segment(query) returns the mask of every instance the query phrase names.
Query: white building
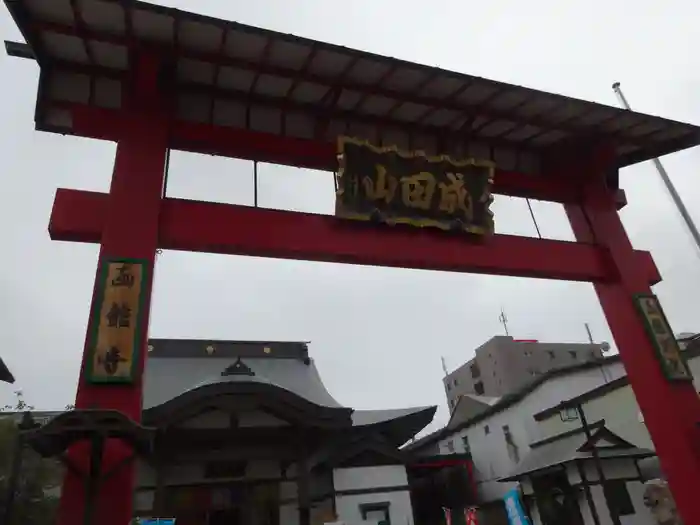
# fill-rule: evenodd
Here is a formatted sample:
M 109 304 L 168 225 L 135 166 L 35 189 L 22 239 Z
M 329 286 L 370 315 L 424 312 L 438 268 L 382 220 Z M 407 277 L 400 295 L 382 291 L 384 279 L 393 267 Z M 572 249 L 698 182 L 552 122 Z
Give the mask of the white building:
M 569 477 L 569 482 L 582 488 L 579 504 L 584 524 L 593 523 L 576 463 L 584 462 L 586 471 L 585 476 L 589 486 L 598 479 L 592 461 L 584 461 L 579 450 L 586 442 L 576 410 L 562 413 L 559 408 L 562 401 L 573 400 L 580 404 L 592 430 L 600 430 L 600 435 L 594 437 L 599 448 L 617 444 L 616 450 L 627 449 L 624 453 L 604 461 L 606 479 L 624 479 L 634 512 L 620 516 L 620 523 L 647 524 L 648 513 L 643 507 L 641 481 L 656 473 L 648 469 L 649 460 L 641 459 L 653 452 L 653 445 L 619 358 L 615 355 L 593 363 L 584 363 L 551 371 L 537 378 L 523 389 L 499 399 L 465 395 L 460 399 L 447 426 L 411 444 L 408 448 L 417 454 L 434 454 L 471 453 L 479 498 L 483 508 L 502 508 L 501 500 L 509 490 L 519 486 L 526 496 L 532 493 L 532 488 L 523 472 L 530 468 L 542 471 L 558 462 Z M 684 351 L 696 381 L 696 387 L 700 387 L 700 349 L 691 345 Z M 605 507 L 601 489 L 599 485 L 588 489 L 597 507 Z M 609 511 L 605 508 L 598 512 L 601 525 L 610 523 Z M 537 512 L 533 512 L 533 519 L 538 522 Z M 600 456 L 612 454 L 609 449 Z M 553 457 L 563 454 L 570 457 Z

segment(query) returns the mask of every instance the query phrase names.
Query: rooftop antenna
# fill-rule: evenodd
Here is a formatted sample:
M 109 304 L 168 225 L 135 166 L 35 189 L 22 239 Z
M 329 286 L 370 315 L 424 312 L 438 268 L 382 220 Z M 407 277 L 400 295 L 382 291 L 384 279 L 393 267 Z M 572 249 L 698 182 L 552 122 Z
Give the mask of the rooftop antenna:
M 501 308 L 501 312 L 499 318 L 499 320 L 503 326 L 506 336 L 510 336 L 508 329 L 507 322 L 508 324 L 508 319 L 503 309 L 504 308 Z
M 444 356 L 441 356 L 441 360 L 443 371 L 445 376 L 449 375 Z
M 594 344 L 594 341 L 590 327 L 588 323 L 585 323 L 585 329 L 586 329 L 589 341 L 590 344 Z
M 700 234 L 694 222 L 667 173 L 663 165 L 658 158 L 653 158 L 652 161 L 656 169 L 680 214 L 692 236 L 698 250 L 698 254 L 700 254 Z M 625 109 L 631 111 L 631 108 L 620 87 L 620 82 L 616 82 L 612 86 L 620 102 Z

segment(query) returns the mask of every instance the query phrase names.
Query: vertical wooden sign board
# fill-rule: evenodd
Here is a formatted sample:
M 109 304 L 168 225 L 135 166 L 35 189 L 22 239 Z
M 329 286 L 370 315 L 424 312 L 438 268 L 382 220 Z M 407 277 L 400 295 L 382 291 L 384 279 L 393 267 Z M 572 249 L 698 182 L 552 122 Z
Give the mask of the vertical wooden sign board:
M 684 381 L 693 381 L 693 376 L 682 354 L 675 336 L 656 296 L 652 294 L 639 294 L 634 297 L 636 306 L 644 321 L 647 332 L 655 348 L 662 371 L 667 380 L 671 382 Z
M 144 286 L 147 268 L 145 260 L 123 259 L 107 259 L 102 262 L 101 266 L 96 300 L 92 314 L 91 332 L 89 339 L 89 361 L 86 368 L 86 380 L 91 383 L 104 384 L 122 383 L 129 384 L 134 381 L 139 360 L 141 333 L 141 315 L 144 297 Z

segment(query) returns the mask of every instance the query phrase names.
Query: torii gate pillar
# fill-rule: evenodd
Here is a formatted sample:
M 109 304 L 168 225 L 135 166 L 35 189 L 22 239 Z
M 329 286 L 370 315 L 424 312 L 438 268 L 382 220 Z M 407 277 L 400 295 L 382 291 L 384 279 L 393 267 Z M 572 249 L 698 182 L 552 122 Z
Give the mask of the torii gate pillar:
M 91 313 L 97 304 L 101 269 L 104 261 L 113 258 L 137 259 L 146 261 L 144 276 L 142 283 L 143 300 L 139 314 L 142 328 L 139 344 L 141 351 L 135 353 L 136 380 L 130 384 L 100 385 L 91 384 L 86 380 L 92 332 L 96 321 L 94 314 L 89 321 L 76 401 L 76 409 L 105 408 L 119 410 L 137 422 L 141 422 L 142 400 L 142 386 L 141 375 L 145 359 L 154 263 L 158 242 L 159 217 L 162 198 L 167 150 L 167 116 L 159 90 L 160 61 L 155 55 L 144 53 L 137 60 L 120 131 L 108 203 L 103 226 L 97 276 L 92 299 Z M 98 518 L 100 525 L 126 525 L 133 519 L 131 502 L 134 495 L 134 465 L 129 459 L 132 451 L 119 441 L 111 440 L 105 445 L 102 472 L 116 468 L 113 474 L 103 480 L 95 507 L 98 511 Z M 68 469 L 64 482 L 57 525 L 74 525 L 84 513 L 86 499 L 85 480 Z M 70 460 L 83 472 L 87 472 L 89 452 L 86 446 L 77 445 L 71 452 Z
M 697 482 L 700 478 L 700 434 L 696 423 L 700 420 L 700 404 L 692 381 L 672 384 L 665 377 L 655 348 L 635 305 L 634 296 L 651 293 L 649 282 L 634 255 L 634 250 L 625 230 L 611 194 L 603 183 L 605 171 L 611 165 L 612 147 L 599 147 L 589 156 L 570 163 L 570 172 L 589 181 L 584 187 L 580 205 L 566 204 L 565 209 L 577 241 L 596 244 L 609 252 L 612 279 L 607 282 L 593 282 L 594 287 L 623 361 L 628 378 L 661 461 L 662 467 L 672 489 L 675 500 L 687 523 L 700 523 L 700 508 L 697 504 Z

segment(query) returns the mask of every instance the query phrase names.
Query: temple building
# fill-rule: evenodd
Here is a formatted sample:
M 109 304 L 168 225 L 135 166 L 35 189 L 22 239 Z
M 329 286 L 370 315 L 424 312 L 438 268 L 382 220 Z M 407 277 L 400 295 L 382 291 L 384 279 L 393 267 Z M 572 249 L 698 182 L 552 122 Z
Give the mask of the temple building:
M 143 425 L 158 429 L 152 457 L 139 460 L 135 501 L 136 516 L 176 516 L 178 525 L 210 525 L 227 524 L 276 525 L 319 524 L 341 520 L 347 523 L 373 522 L 388 525 L 413 525 L 415 513 L 439 516 L 442 505 L 449 497 L 439 485 L 459 488 L 464 500 L 470 465 L 456 457 L 448 463 L 434 464 L 430 458 L 415 459 L 399 448 L 431 422 L 436 406 L 388 410 L 353 410 L 338 403 L 325 387 L 304 342 L 256 342 L 155 339 L 150 341 L 144 379 Z

